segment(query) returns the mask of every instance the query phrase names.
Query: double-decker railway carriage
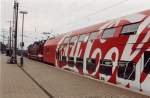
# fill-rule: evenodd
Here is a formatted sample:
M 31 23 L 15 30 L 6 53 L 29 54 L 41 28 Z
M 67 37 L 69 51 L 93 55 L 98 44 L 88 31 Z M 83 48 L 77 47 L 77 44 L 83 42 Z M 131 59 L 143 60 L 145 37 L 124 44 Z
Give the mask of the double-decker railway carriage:
M 131 15 L 112 20 L 91 26 L 70 32 L 47 41 L 44 46 L 44 61 L 50 63 L 54 64 L 58 68 L 71 70 L 77 72 L 82 75 L 85 74 L 97 79 L 102 80 L 106 82 L 114 83 L 114 84 L 127 87 L 131 89 L 135 89 L 146 92 L 150 92 L 150 9 L 145 11 L 141 12 Z

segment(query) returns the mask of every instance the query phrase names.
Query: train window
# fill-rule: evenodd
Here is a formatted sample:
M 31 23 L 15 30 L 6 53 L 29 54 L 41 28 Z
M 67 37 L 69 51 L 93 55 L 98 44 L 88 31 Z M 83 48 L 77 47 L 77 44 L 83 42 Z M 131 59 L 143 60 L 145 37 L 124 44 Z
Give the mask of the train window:
M 118 73 L 118 77 L 130 80 L 135 80 L 135 66 L 136 64 L 134 62 L 130 61 L 119 61 Z
M 78 41 L 81 42 L 87 42 L 89 35 L 87 34 L 84 34 L 80 35 L 80 36 Z
M 62 62 L 66 62 L 67 60 L 66 56 L 62 56 Z
M 146 51 L 144 54 L 144 71 L 145 73 L 150 74 L 150 51 Z
M 124 74 L 126 65 L 126 62 L 121 61 L 119 62 L 118 73 L 118 77 L 123 78 L 124 78 Z
M 122 35 L 127 35 L 136 34 L 137 30 L 139 27 L 140 23 L 135 23 L 133 24 L 129 24 L 124 26 L 122 31 L 121 34 Z
M 76 62 L 76 66 L 79 68 L 83 68 L 83 59 L 79 57 L 77 57 Z
M 91 33 L 89 39 L 87 40 L 92 40 L 96 39 L 99 33 L 97 32 L 93 32 L 95 33 Z
M 89 70 L 94 71 L 96 68 L 96 59 L 91 58 L 87 58 L 86 61 L 87 65 L 86 69 Z
M 68 60 L 68 65 L 71 67 L 75 66 L 74 65 L 74 57 L 69 57 Z
M 99 69 L 100 73 L 107 75 L 112 75 L 112 69 L 113 65 L 111 60 L 105 59 L 104 60 L 100 60 L 100 65 Z
M 102 37 L 103 38 L 109 38 L 113 37 L 114 34 L 116 30 L 114 29 L 116 28 L 108 28 L 106 29 L 105 29 L 103 34 Z
M 70 38 L 68 37 L 66 37 L 63 43 L 66 44 L 69 42 Z
M 70 43 L 73 43 L 77 42 L 78 38 L 77 36 L 73 36 L 70 41 Z

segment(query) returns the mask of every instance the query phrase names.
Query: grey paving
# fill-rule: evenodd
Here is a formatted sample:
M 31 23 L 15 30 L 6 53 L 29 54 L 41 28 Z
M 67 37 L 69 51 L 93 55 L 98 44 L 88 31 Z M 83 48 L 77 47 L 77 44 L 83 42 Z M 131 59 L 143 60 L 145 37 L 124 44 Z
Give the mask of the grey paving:
M 60 70 L 57 69 L 53 67 L 50 67 L 46 64 L 45 64 L 35 61 L 27 59 L 25 59 L 25 63 L 24 68 L 36 81 L 56 98 L 150 98 L 150 97 L 146 96 L 136 93 L 126 90 L 116 87 L 99 82 L 87 78 L 81 77 L 80 77 L 77 75 L 73 74 Z
M 33 82 L 17 65 L 13 64 L 8 64 L 6 63 L 8 58 L 5 56 L 0 55 L 1 57 L 0 63 L 1 61 L 0 68 L 1 72 L 0 77 L 1 75 L 0 84 L 0 98 L 50 98 Z

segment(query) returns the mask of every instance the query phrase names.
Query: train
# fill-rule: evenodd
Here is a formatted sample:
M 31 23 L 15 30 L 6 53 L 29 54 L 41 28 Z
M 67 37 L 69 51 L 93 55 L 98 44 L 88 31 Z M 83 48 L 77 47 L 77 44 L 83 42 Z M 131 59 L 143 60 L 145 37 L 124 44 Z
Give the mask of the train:
M 27 49 L 28 53 L 27 51 L 28 58 L 35 59 L 33 60 L 43 61 L 43 46 L 46 40 L 40 40 L 42 41 L 37 41 L 32 44 L 30 44 L 27 48 Z
M 48 63 L 58 68 L 75 72 L 81 75 L 86 75 L 97 80 L 104 81 L 104 82 L 123 87 L 140 91 L 146 93 L 150 93 L 150 9 L 143 11 L 129 15 L 119 18 L 96 24 L 76 30 L 59 35 L 54 38 L 45 41 L 41 46 L 42 52 L 37 53 L 37 56 L 42 54 L 42 62 Z M 30 46 L 28 54 L 31 58 L 31 53 L 30 49 L 35 47 Z M 38 56 L 37 59 L 41 59 Z

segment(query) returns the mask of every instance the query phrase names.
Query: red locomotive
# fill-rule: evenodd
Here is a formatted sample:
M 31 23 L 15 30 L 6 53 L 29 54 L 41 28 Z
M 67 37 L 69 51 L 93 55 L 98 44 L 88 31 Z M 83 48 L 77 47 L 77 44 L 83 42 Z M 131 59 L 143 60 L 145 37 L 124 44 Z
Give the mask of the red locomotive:
M 32 44 L 28 46 L 28 58 L 35 59 L 36 60 L 43 61 L 43 46 L 46 40 L 41 40 L 43 41 L 39 41 L 35 42 Z
M 43 47 L 43 61 L 54 65 L 59 68 L 71 70 L 76 72 L 82 75 L 88 75 L 94 78 L 119 85 L 123 85 L 131 89 L 135 89 L 142 90 L 145 92 L 150 92 L 150 9 L 145 11 L 141 12 L 131 15 L 112 20 L 84 28 L 77 30 L 61 35 L 57 36 L 53 39 L 47 40 Z

